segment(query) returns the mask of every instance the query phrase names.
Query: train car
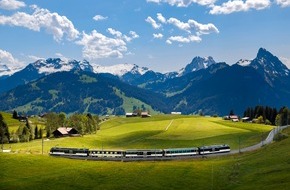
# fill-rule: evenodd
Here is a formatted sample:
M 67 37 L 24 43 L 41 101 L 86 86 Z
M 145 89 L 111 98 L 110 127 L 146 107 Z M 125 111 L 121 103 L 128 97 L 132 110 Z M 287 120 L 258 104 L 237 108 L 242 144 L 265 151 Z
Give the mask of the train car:
M 89 150 L 89 156 L 92 157 L 107 158 L 122 158 L 124 154 L 124 151 L 122 150 Z
M 187 156 L 194 156 L 199 154 L 199 149 L 195 147 L 190 147 L 192 148 L 176 148 L 168 149 L 164 149 L 164 156 L 166 157 L 170 157 Z
M 215 145 L 207 146 L 199 147 L 199 154 L 202 155 L 208 154 L 223 153 L 230 152 L 230 146 L 225 144 L 223 145 Z
M 83 157 L 87 157 L 89 152 L 89 149 L 79 148 L 66 148 L 56 147 L 52 147 L 50 150 L 49 154 L 53 156 L 68 156 Z
M 140 150 L 136 149 L 138 150 L 128 150 L 124 151 L 124 157 L 127 158 L 142 158 L 163 157 L 163 151 L 162 149 Z

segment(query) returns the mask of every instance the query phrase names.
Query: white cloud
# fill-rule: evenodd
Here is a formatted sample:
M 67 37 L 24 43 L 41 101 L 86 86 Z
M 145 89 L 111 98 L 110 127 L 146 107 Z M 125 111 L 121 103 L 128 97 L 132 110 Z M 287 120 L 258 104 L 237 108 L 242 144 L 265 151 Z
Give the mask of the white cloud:
M 146 20 L 145 18 L 145 21 L 151 24 L 154 29 L 159 29 L 161 26 L 161 24 L 158 24 L 152 17 L 148 16 Z
M 198 36 L 191 35 L 187 37 L 181 36 L 172 36 L 168 38 L 167 42 L 168 44 L 172 44 L 172 42 L 186 43 L 195 42 L 200 42 L 202 39 Z
M 166 3 L 172 6 L 183 7 L 187 7 L 194 3 L 204 6 L 208 6 L 212 5 L 217 1 L 215 0 L 147 0 L 147 2 L 155 3 L 159 4 L 164 3 Z
M 139 38 L 139 35 L 134 31 L 130 31 L 129 33 L 131 36 L 130 37 L 126 36 L 127 39 L 125 39 L 129 42 L 133 39 Z
M 38 32 L 42 29 L 43 29 L 48 33 L 53 35 L 54 40 L 58 41 L 62 40 L 64 35 L 69 40 L 73 40 L 77 39 L 79 35 L 79 31 L 75 28 L 73 24 L 67 17 L 63 16 L 61 16 L 57 13 L 52 13 L 48 10 L 39 8 L 35 5 L 31 6 L 34 10 L 33 14 L 28 14 L 24 12 L 18 12 L 12 15 L 13 16 L 8 16 L 0 15 L 0 25 L 7 25 L 23 27 L 27 28 L 34 31 L 38 31 Z
M 0 7 L 1 9 L 10 10 L 15 10 L 26 6 L 26 4 L 24 2 L 15 0 L 0 0 Z
M 172 25 L 176 27 L 180 30 L 186 32 L 186 34 L 184 35 L 179 35 L 168 37 L 166 43 L 168 44 L 172 44 L 173 42 L 186 43 L 195 42 L 199 42 L 203 39 L 199 36 L 212 33 L 219 33 L 219 31 L 215 25 L 211 23 L 205 24 L 200 23 L 192 19 L 190 19 L 186 22 L 181 21 L 176 18 L 170 17 L 172 18 L 166 19 L 161 13 L 157 13 L 157 19 L 165 25 Z M 163 34 L 158 34 L 154 33 L 153 36 L 155 38 L 159 38 L 159 39 L 163 38 Z M 158 23 L 154 21 L 154 24 L 162 26 L 161 23 Z M 148 16 L 147 20 L 155 20 Z M 172 32 L 172 29 L 168 30 Z
M 160 13 L 157 13 L 157 19 L 162 23 L 166 23 L 167 22 L 165 17 Z
M 27 57 L 33 61 L 42 60 L 46 59 L 45 58 L 36 56 L 34 55 L 30 55 Z
M 251 9 L 260 10 L 267 8 L 271 6 L 271 1 L 269 0 L 245 0 L 247 1 L 239 0 L 230 0 L 220 5 L 216 5 L 212 6 L 212 8 L 209 13 L 212 14 L 230 14 L 235 12 L 248 11 Z
M 15 58 L 13 56 L 11 53 L 4 50 L 0 49 L 0 63 L 5 65 L 9 67 L 10 68 L 17 68 L 23 66 L 23 62 L 22 62 Z
M 65 57 L 62 53 L 56 53 L 54 54 L 62 60 L 66 62 L 69 61 L 69 58 Z
M 180 30 L 184 30 L 185 31 L 190 32 L 190 25 L 187 23 L 182 22 L 179 20 L 175 18 L 169 18 L 168 21 L 168 23 L 173 25 L 180 29 Z
M 101 15 L 97 15 L 92 18 L 97 21 L 104 20 L 105 20 L 109 17 L 105 17 Z
M 166 41 L 167 44 L 171 45 L 172 44 L 172 40 L 171 42 L 168 38 Z
M 109 33 L 117 37 L 117 38 L 121 38 L 122 37 L 122 33 L 119 31 L 115 30 L 111 28 L 109 28 L 107 29 Z
M 211 23 L 205 24 L 198 23 L 197 21 L 193 20 L 189 19 L 191 20 L 188 20 L 188 23 L 190 26 L 191 31 L 193 28 L 199 35 L 202 34 L 219 33 L 219 31 L 215 25 Z
M 159 33 L 157 34 L 153 34 L 153 37 L 157 39 L 162 39 L 163 38 L 163 34 Z
M 279 6 L 283 7 L 287 7 L 290 6 L 290 0 L 276 0 L 276 2 Z
M 119 31 L 115 30 L 111 28 L 108 28 L 107 30 L 109 33 L 117 38 L 123 39 L 124 40 L 128 42 L 132 41 L 134 39 L 139 38 L 139 36 L 135 31 L 131 31 L 129 32 L 130 36 L 124 35 Z
M 84 33 L 83 31 L 82 37 L 83 38 L 75 43 L 83 46 L 83 56 L 88 59 L 92 60 L 102 58 L 121 58 L 124 56 L 123 55 L 127 53 L 127 43 L 125 42 L 130 42 L 130 41 L 139 37 L 139 36 L 136 32 L 132 31 L 129 32 L 130 36 L 124 35 L 119 31 L 115 30 L 111 28 L 106 29 L 113 37 L 108 37 L 94 30 L 89 34 Z

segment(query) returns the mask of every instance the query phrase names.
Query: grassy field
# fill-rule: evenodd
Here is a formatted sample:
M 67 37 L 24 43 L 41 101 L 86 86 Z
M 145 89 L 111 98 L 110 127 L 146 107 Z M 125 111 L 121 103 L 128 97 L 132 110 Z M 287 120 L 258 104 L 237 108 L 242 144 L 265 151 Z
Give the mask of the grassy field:
M 5 144 L 4 148 L 11 149 L 13 153 L 0 153 L 0 189 L 119 189 L 211 189 L 287 189 L 290 185 L 290 153 L 289 149 L 290 143 L 290 138 L 264 147 L 258 151 L 229 156 L 188 160 L 151 162 L 108 162 L 77 160 L 49 157 L 47 153 L 52 146 L 99 148 L 109 149 L 152 148 L 185 147 L 226 143 L 231 145 L 232 149 L 237 149 L 240 141 L 242 146 L 247 146 L 259 142 L 273 127 L 246 123 L 235 123 L 217 118 L 186 116 L 160 115 L 149 118 L 122 118 L 114 117 L 101 124 L 101 130 L 94 134 L 81 137 L 73 137 L 44 140 L 44 152 L 42 156 L 42 140 L 37 140 L 27 143 Z M 284 133 L 290 133 L 290 129 Z
M 266 138 L 267 134 L 272 128 L 272 126 L 244 123 L 234 123 L 230 121 L 225 121 L 220 118 L 214 118 L 191 116 L 186 116 L 161 115 L 148 118 L 126 118 L 114 117 L 100 125 L 101 129 L 96 134 L 86 135 L 82 137 L 73 137 L 44 139 L 44 153 L 48 153 L 50 148 L 54 146 L 102 149 L 146 149 L 184 147 L 190 147 L 217 144 L 229 144 L 232 149 L 238 149 L 239 145 L 242 148 L 259 142 L 262 138 Z M 42 152 L 42 139 L 25 143 L 7 144 L 3 146 L 7 149 L 11 149 L 13 152 L 24 153 L 34 153 L 38 154 Z
M 222 189 L 231 189 L 242 190 L 246 189 L 281 190 L 286 190 L 290 185 L 290 154 L 289 150 L 290 142 L 290 137 L 285 140 L 272 144 L 254 152 L 246 153 L 230 156 L 212 158 L 177 161 L 147 162 L 132 162 L 128 163 L 120 162 L 106 162 L 79 160 L 74 160 L 62 158 L 49 157 L 48 155 L 22 154 L 8 154 L 0 153 L 0 163 L 1 167 L 0 174 L 0 190 L 11 189 L 39 189 L 43 190 L 50 189 L 151 189 L 213 189 L 217 190 Z M 290 130 L 287 131 L 289 135 Z

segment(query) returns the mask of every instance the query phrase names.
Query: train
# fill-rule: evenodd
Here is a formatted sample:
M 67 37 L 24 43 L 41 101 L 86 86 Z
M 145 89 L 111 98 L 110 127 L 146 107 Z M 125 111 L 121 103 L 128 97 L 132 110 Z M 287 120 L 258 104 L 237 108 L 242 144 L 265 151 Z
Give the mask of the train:
M 53 147 L 51 148 L 49 154 L 52 156 L 59 156 L 73 158 L 99 159 L 104 160 L 127 160 L 125 159 L 132 160 L 137 159 L 141 160 L 144 159 L 144 160 L 168 158 L 174 158 L 174 157 L 178 158 L 185 157 L 202 156 L 211 154 L 226 153 L 230 152 L 230 146 L 226 144 L 220 145 L 214 145 L 198 147 L 182 148 L 155 149 L 140 149 L 118 150 L 104 150 L 81 148 L 75 148 Z

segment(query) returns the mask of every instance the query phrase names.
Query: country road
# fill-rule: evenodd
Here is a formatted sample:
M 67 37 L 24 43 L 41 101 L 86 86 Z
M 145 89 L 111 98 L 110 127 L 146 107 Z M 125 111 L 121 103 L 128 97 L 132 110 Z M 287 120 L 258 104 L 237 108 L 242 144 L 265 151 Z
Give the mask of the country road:
M 275 135 L 276 135 L 281 131 L 286 128 L 290 126 L 290 125 L 284 125 L 286 126 L 281 126 L 275 127 L 275 128 L 271 130 L 266 139 L 255 145 L 248 147 L 243 148 L 239 150 L 233 150 L 228 154 L 234 154 L 244 152 L 253 151 L 258 149 L 265 145 L 267 145 L 273 142 Z

